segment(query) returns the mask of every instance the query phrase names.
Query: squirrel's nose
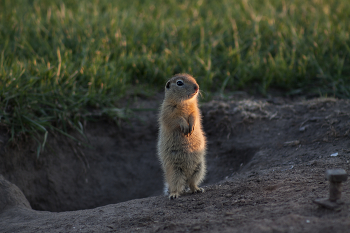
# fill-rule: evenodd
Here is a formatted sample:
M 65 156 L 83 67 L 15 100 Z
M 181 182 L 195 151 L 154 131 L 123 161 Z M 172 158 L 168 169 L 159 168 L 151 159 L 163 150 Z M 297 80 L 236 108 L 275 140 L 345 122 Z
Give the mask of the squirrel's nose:
M 199 87 L 196 83 L 194 86 L 194 90 L 196 91 L 200 88 Z

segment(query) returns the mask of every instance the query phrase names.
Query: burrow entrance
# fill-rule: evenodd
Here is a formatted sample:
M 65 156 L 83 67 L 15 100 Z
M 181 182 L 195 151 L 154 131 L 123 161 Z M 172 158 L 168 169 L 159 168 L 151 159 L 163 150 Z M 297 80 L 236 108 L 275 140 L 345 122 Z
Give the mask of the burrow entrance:
M 35 145 L 25 145 L 22 150 L 3 156 L 4 162 L 1 169 L 5 178 L 14 183 L 21 189 L 29 201 L 33 209 L 57 212 L 87 209 L 134 199 L 158 195 L 162 195 L 163 189 L 163 177 L 159 162 L 156 155 L 157 123 L 135 125 L 129 124 L 124 127 L 113 127 L 106 122 L 90 126 L 86 131 L 88 146 L 83 146 L 58 135 L 52 136 L 45 152 L 36 160 Z M 224 144 L 219 142 L 216 135 L 208 135 L 207 175 L 203 185 L 213 184 L 231 175 L 249 161 L 256 152 L 255 148 L 242 148 L 238 149 L 233 141 L 227 140 Z

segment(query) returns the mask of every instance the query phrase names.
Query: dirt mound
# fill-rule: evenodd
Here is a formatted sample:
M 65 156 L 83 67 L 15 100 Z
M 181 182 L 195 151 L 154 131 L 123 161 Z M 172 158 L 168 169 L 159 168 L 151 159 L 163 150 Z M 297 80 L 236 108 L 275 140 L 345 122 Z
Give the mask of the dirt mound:
M 34 144 L 27 143 L 21 148 L 1 152 L 0 172 L 4 177 L 18 186 L 23 192 L 34 209 L 41 210 L 60 211 L 84 209 L 115 203 L 123 202 L 94 209 L 57 213 L 41 212 L 16 208 L 3 212 L 0 216 L 0 228 L 10 232 L 33 231 L 129 231 L 142 230 L 147 232 L 160 231 L 179 231 L 278 232 L 344 232 L 350 226 L 349 215 L 349 187 L 345 184 L 343 194 L 344 206 L 338 213 L 317 207 L 311 200 L 321 197 L 328 197 L 328 185 L 324 177 L 325 170 L 329 168 L 342 168 L 349 171 L 350 149 L 349 137 L 350 115 L 350 101 L 325 98 L 296 102 L 284 99 L 259 100 L 251 99 L 235 99 L 223 101 L 212 101 L 201 106 L 204 128 L 208 138 L 208 173 L 204 185 L 207 191 L 203 194 L 184 195 L 174 202 L 162 196 L 150 197 L 161 194 L 163 185 L 162 174 L 156 155 L 157 122 L 156 117 L 158 104 L 157 100 L 143 100 L 135 103 L 155 110 L 141 112 L 128 122 L 124 122 L 118 127 L 109 122 L 102 122 L 87 125 L 85 131 L 90 148 L 53 134 L 45 152 L 36 160 Z M 135 198 L 146 198 L 124 202 Z
M 0 175 L 0 212 L 2 212 L 6 210 L 7 209 L 15 207 L 23 207 L 31 209 L 31 207 L 28 201 L 24 195 L 19 188 L 15 185 L 4 179 L 4 177 Z
M 163 190 L 163 174 L 156 153 L 156 145 L 158 130 L 157 115 L 159 104 L 157 100 L 162 98 L 157 98 L 147 103 L 152 110 L 135 116 L 128 122 L 123 122 L 119 125 L 107 121 L 88 124 L 85 128 L 85 138 L 77 134 L 73 135 L 87 144 L 84 145 L 51 132 L 45 151 L 36 159 L 36 142 L 28 142 L 18 148 L 5 152 L 4 147 L 0 157 L 0 172 L 5 178 L 14 183 L 22 190 L 29 201 L 33 209 L 59 212 L 93 208 L 101 206 L 149 196 L 161 195 Z M 217 134 L 212 132 L 207 135 L 209 143 L 216 142 L 209 145 L 208 162 L 208 175 L 203 185 L 214 184 L 240 169 L 240 164 L 246 164 L 253 156 L 257 149 L 248 145 L 238 146 L 230 141 L 224 145 L 220 141 L 215 141 Z

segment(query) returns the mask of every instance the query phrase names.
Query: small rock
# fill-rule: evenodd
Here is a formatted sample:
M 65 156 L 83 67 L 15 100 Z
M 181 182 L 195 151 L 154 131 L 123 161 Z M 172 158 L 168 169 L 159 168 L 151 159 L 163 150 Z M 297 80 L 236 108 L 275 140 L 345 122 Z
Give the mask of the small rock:
M 234 196 L 231 194 L 226 194 L 227 199 L 228 198 Z
M 317 161 L 313 160 L 309 162 L 308 161 L 307 166 L 313 166 L 317 165 Z
M 194 225 L 193 230 L 200 230 L 202 228 L 199 226 L 195 226 Z
M 331 119 L 330 118 L 329 123 L 332 125 L 339 122 L 339 120 L 337 119 Z
M 227 206 L 231 204 L 231 202 L 227 201 L 226 201 L 222 203 L 223 206 Z
M 284 143 L 284 146 L 295 146 L 300 144 L 300 141 L 298 140 L 292 140 L 294 141 L 289 141 Z
M 303 132 L 310 126 L 308 125 L 301 127 L 299 129 L 300 132 Z
M 31 209 L 30 203 L 28 201 L 20 189 L 15 185 L 8 181 L 1 175 L 0 176 L 0 213 L 6 209 L 9 208 L 16 206 L 20 206 L 19 207 Z

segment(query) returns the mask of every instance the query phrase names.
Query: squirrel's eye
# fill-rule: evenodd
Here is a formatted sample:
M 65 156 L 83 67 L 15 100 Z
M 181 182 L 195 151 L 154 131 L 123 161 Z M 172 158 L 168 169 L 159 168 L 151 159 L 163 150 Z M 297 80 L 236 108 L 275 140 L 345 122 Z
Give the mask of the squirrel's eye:
M 182 86 L 184 84 L 183 81 L 179 80 L 178 80 L 176 84 L 179 86 Z

